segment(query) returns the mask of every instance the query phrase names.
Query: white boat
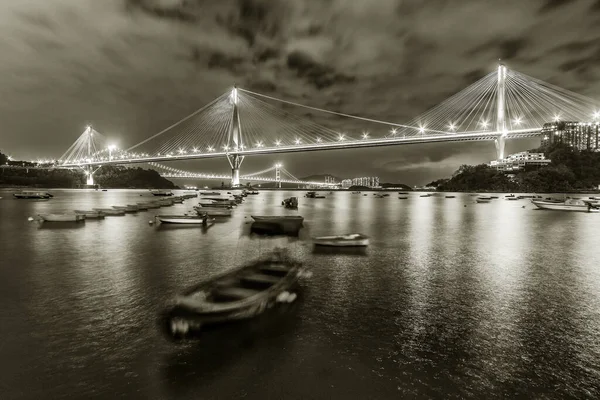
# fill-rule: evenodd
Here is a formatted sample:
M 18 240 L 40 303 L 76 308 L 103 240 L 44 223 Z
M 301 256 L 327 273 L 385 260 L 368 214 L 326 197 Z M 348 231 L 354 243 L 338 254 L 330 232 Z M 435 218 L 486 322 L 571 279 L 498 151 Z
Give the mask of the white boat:
M 478 203 L 490 203 L 492 199 L 491 197 L 487 196 L 481 196 L 476 199 L 477 204 Z
M 41 191 L 22 191 L 19 193 L 15 193 L 12 195 L 16 198 L 21 199 L 48 199 L 53 197 L 54 196 L 49 193 Z
M 206 224 L 208 220 L 207 215 L 203 214 L 204 215 L 158 215 L 154 217 L 162 223 L 179 224 Z
M 354 234 L 350 234 L 338 236 L 324 236 L 312 238 L 315 245 L 324 246 L 347 247 L 363 247 L 368 246 L 369 240 L 367 236 L 360 234 L 356 233 Z
M 85 221 L 85 215 L 77 214 L 41 214 L 37 216 L 43 221 L 52 222 L 74 222 Z
M 172 196 L 174 195 L 170 190 L 152 189 L 149 191 L 155 196 Z
M 600 207 L 591 203 L 587 201 L 576 199 L 568 199 L 560 203 L 556 202 L 539 200 L 530 200 L 538 208 L 547 210 L 564 211 L 592 212 L 600 212 Z

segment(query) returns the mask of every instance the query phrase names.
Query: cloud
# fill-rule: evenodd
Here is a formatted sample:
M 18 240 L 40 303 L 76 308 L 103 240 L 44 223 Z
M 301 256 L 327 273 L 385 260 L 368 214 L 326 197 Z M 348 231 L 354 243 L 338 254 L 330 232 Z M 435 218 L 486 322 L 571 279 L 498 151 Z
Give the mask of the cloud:
M 598 26 L 599 1 L 513 0 L 498 2 L 475 0 L 379 0 L 376 6 L 366 1 L 323 0 L 297 1 L 224 0 L 211 2 L 196 0 L 31 0 L 4 2 L 0 18 L 0 51 L 4 56 L 0 68 L 0 97 L 9 100 L 0 103 L 0 118 L 3 122 L 2 147 L 23 158 L 62 154 L 88 122 L 124 146 L 130 146 L 155 133 L 217 97 L 236 83 L 249 89 L 312 106 L 393 122 L 406 122 L 493 70 L 500 57 L 509 67 L 569 89 L 600 99 L 600 33 Z M 480 162 L 493 155 L 493 144 L 482 144 L 489 151 L 473 155 L 468 144 L 427 147 L 410 146 L 411 151 L 393 148 L 368 151 L 361 163 L 364 170 L 390 179 L 420 165 L 439 171 L 433 166 L 461 161 Z M 349 132 L 369 131 L 374 135 L 384 135 L 389 128 L 298 111 L 320 123 Z M 331 165 L 354 166 L 358 153 L 333 152 L 330 156 Z M 395 154 L 435 152 L 406 162 L 394 160 Z M 374 162 L 369 158 L 374 153 L 389 164 Z

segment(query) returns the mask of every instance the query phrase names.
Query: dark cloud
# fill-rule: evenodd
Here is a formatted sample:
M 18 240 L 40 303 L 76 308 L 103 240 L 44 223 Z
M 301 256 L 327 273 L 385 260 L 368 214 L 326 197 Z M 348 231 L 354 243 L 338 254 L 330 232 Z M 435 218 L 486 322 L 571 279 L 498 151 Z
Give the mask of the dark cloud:
M 600 2 L 582 1 L 511 0 L 492 2 L 477 0 L 378 0 L 375 6 L 369 1 L 314 0 L 105 0 L 33 0 L 4 2 L 0 14 L 0 98 L 11 100 L 0 103 L 2 146 L 18 157 L 59 156 L 76 138 L 88 122 L 124 147 L 134 145 L 206 104 L 236 83 L 253 91 L 320 108 L 398 123 L 406 122 L 495 69 L 498 57 L 513 69 L 586 95 L 600 97 L 599 62 L 600 34 L 597 11 Z M 465 163 L 486 162 L 495 155 L 492 142 L 475 144 L 457 143 L 331 152 L 310 155 L 311 163 L 301 162 L 301 155 L 286 155 L 284 160 L 298 176 L 327 171 L 340 176 L 347 174 L 379 174 L 386 180 L 422 183 Z M 386 135 L 389 127 L 320 114 L 288 105 L 282 109 L 355 136 L 365 129 L 375 135 Z M 275 158 L 248 158 L 245 164 L 249 170 Z M 193 164 L 199 171 L 220 163 Z M 521 150 L 521 141 L 510 142 L 514 151 Z

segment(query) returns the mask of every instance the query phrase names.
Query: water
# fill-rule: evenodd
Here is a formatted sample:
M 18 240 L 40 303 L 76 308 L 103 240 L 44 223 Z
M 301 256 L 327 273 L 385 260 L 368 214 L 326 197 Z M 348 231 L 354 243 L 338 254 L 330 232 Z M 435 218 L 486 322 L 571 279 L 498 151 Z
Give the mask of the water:
M 536 211 L 527 200 L 510 202 L 500 199 L 488 204 L 473 204 L 473 198 L 461 193 L 454 199 L 410 195 L 408 200 L 336 193 L 325 199 L 301 199 L 298 213 L 278 206 L 283 198 L 303 193 L 285 192 L 261 192 L 236 209 L 232 218 L 207 229 L 150 226 L 148 222 L 159 210 L 65 226 L 26 221 L 35 214 L 136 203 L 152 197 L 145 191 L 55 191 L 51 201 L 12 200 L 9 192 L 0 190 L 0 302 L 2 306 L 0 330 L 0 391 L 2 399 L 103 399 L 126 398 L 157 399 L 297 399 L 498 398 L 520 396 L 532 398 L 600 398 L 600 247 L 598 241 L 600 214 Z M 156 315 L 167 299 L 185 287 L 260 255 L 277 246 L 284 246 L 309 266 L 314 274 L 301 298 L 290 310 L 279 310 L 233 331 L 213 332 L 196 342 L 179 345 L 168 342 L 156 328 Z M 303 214 L 306 226 L 298 239 L 264 238 L 248 235 L 250 214 Z M 358 231 L 372 237 L 367 254 L 313 254 L 310 236 Z M 161 211 L 171 213 L 190 210 L 194 200 Z

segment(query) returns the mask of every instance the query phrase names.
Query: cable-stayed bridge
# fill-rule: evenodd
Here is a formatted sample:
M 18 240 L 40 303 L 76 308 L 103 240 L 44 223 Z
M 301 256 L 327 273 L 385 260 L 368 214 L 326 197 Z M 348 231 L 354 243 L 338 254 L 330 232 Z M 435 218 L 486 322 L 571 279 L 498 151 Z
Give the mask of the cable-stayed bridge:
M 123 150 L 108 145 L 105 137 L 90 126 L 61 157 L 58 164 L 63 167 L 80 167 L 86 170 L 89 182 L 93 183 L 93 173 L 99 166 L 116 164 L 122 165 L 196 159 L 227 158 L 231 167 L 231 183 L 235 186 L 240 184 L 240 168 L 245 156 L 426 143 L 460 141 L 495 141 L 498 159 L 504 158 L 505 140 L 539 136 L 543 123 L 561 120 L 586 121 L 593 115 L 599 117 L 600 102 L 539 80 L 499 65 L 498 69 L 405 124 L 401 124 L 316 108 L 235 87 L 186 117 L 135 145 Z M 335 117 L 335 122 L 316 123 L 316 119 L 325 121 L 326 116 Z M 368 124 L 375 129 L 355 129 Z

